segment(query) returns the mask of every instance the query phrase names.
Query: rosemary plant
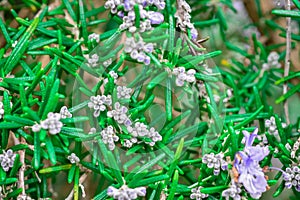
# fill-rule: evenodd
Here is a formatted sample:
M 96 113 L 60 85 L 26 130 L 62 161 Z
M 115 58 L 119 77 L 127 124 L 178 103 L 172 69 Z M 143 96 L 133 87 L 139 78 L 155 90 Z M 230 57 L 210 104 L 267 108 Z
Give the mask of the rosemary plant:
M 0 199 L 116 199 L 120 200 L 143 199 L 155 200 L 162 199 L 227 199 L 243 199 L 300 198 L 299 139 L 300 123 L 297 104 L 297 94 L 300 88 L 295 57 L 298 53 L 300 4 L 297 0 L 273 1 L 270 10 L 264 10 L 263 1 L 213 0 L 106 0 L 102 1 L 80 0 L 1 0 L 0 5 L 0 187 Z

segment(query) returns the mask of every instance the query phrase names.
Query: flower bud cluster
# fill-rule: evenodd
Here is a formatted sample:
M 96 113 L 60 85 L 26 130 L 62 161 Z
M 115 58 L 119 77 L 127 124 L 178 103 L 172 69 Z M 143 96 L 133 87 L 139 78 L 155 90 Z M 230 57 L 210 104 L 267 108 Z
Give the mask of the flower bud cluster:
M 200 189 L 204 187 L 199 186 L 201 187 L 194 188 L 191 190 L 192 194 L 190 196 L 191 199 L 201 200 L 206 198 L 210 195 L 202 193 L 201 193 Z
M 144 197 L 146 194 L 146 188 L 144 187 L 138 187 L 133 189 L 128 187 L 127 185 L 123 185 L 122 187 L 118 189 L 112 186 L 109 186 L 107 190 L 107 195 L 115 199 L 120 200 L 133 200 L 138 198 L 139 197 Z
M 202 162 L 207 165 L 208 168 L 214 168 L 214 175 L 219 175 L 221 169 L 224 170 L 226 170 L 228 165 L 228 163 L 223 159 L 225 154 L 221 153 L 215 155 L 214 153 L 209 153 L 211 154 L 205 154 L 202 159 Z
M 296 191 L 300 192 L 300 170 L 298 166 L 294 166 L 290 168 L 286 168 L 285 173 L 283 173 L 283 179 L 285 182 L 285 187 L 289 189 L 292 189 L 290 188 L 295 187 Z
M 106 110 L 106 106 L 110 106 L 112 104 L 112 100 L 110 95 L 104 96 L 106 95 L 98 95 L 96 96 L 91 96 L 90 98 L 90 102 L 88 103 L 88 107 L 94 110 L 94 114 L 93 112 L 94 117 L 98 117 L 100 114 L 100 112 Z
M 133 33 L 138 31 L 141 32 L 152 30 L 152 25 L 160 24 L 164 21 L 164 17 L 161 13 L 156 11 L 161 10 L 165 8 L 165 4 L 164 0 L 154 0 L 156 1 L 150 0 L 107 0 L 104 6 L 105 8 L 110 10 L 112 14 L 117 14 L 121 19 L 122 17 L 123 22 L 120 26 L 120 30 L 128 30 Z M 139 14 L 139 27 L 136 23 L 136 17 L 137 11 Z M 149 9 L 156 7 L 155 11 Z
M 281 63 L 279 61 L 279 54 L 276 52 L 272 52 L 268 55 L 267 62 L 268 63 L 264 63 L 262 67 L 264 68 L 262 69 L 268 70 L 274 68 L 279 68 L 281 67 Z
M 130 148 L 133 144 L 138 142 L 138 137 L 146 137 L 151 139 L 151 142 L 146 142 L 144 143 L 151 145 L 149 146 L 154 146 L 156 142 L 161 141 L 162 139 L 162 137 L 152 126 L 149 130 L 148 128 L 145 124 L 140 122 L 136 122 L 133 127 L 130 126 L 126 128 L 131 135 L 133 137 L 129 140 L 125 140 L 123 146 Z
M 49 133 L 53 135 L 58 134 L 63 126 L 63 123 L 60 121 L 61 119 L 70 118 L 72 117 L 72 115 L 69 111 L 66 106 L 63 106 L 60 111 L 60 113 L 57 113 L 49 112 L 46 119 L 40 122 L 40 124 L 37 123 L 31 127 L 33 132 L 39 132 L 41 129 L 48 130 Z
M 70 153 L 72 154 L 67 157 L 67 158 L 72 164 L 76 164 L 80 162 L 79 156 L 78 158 L 75 153 Z
M 277 140 L 280 141 L 280 139 L 276 123 L 275 117 L 273 116 L 271 116 L 270 119 L 265 121 L 265 126 L 270 134 L 276 137 Z M 287 126 L 286 123 L 281 123 L 282 127 L 285 128 Z
M 112 150 L 115 148 L 115 141 L 116 143 L 119 139 L 120 138 L 116 135 L 112 126 L 109 126 L 107 127 L 101 131 L 102 140 L 104 144 L 108 144 L 109 149 Z
M 198 33 L 196 29 L 195 28 L 193 23 L 191 23 L 191 16 L 190 14 L 192 10 L 188 3 L 184 0 L 178 0 L 178 9 L 175 15 L 175 16 L 177 20 L 177 25 L 182 31 L 186 32 L 186 31 L 188 27 L 191 31 L 191 35 L 193 40 L 196 40 L 198 36 Z
M 177 67 L 173 69 L 173 73 L 176 77 L 176 85 L 180 87 L 184 85 L 185 81 L 186 82 L 192 83 L 195 82 L 196 79 L 195 76 L 196 71 L 193 69 L 189 69 L 187 72 L 184 67 Z
M 13 167 L 16 155 L 16 153 L 15 155 L 11 149 L 10 149 L 6 151 L 3 150 L 3 154 L 0 155 L 0 163 L 3 170 L 7 172 L 8 170 L 9 172 L 9 169 Z
M 117 86 L 117 95 L 118 99 L 130 99 L 132 90 L 131 88 L 127 88 L 126 86 Z
M 128 125 L 129 127 L 132 123 L 128 116 L 127 115 L 128 108 L 124 106 L 123 106 L 118 102 L 117 101 L 114 105 L 114 109 L 110 111 L 107 112 L 107 116 L 114 119 L 119 125 L 123 124 L 128 127 Z
M 149 56 L 145 53 L 152 53 L 154 46 L 152 43 L 148 43 L 146 44 L 140 36 L 139 41 L 136 41 L 134 37 L 129 37 L 131 38 L 126 38 L 124 51 L 129 54 L 131 58 L 138 61 L 138 62 L 142 62 L 147 65 L 149 65 L 151 60 Z
M 227 189 L 222 192 L 222 196 L 225 197 L 226 200 L 232 199 L 235 200 L 240 200 L 241 198 L 240 194 L 242 191 L 240 185 L 241 184 L 238 184 L 233 181 L 232 182 L 229 188 Z

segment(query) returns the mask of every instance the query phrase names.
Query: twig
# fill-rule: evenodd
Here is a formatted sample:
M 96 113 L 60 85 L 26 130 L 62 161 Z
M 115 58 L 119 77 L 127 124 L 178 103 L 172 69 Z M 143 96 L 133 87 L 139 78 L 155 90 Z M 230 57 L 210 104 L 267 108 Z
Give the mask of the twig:
M 25 190 L 24 176 L 25 168 L 25 150 L 20 150 L 19 154 L 20 156 L 20 161 L 22 165 L 19 171 L 19 179 L 18 184 L 19 188 L 22 188 L 22 195 L 24 196 L 26 195 Z M 24 144 L 27 142 L 25 140 L 22 136 L 21 138 L 21 143 Z
M 284 73 L 284 77 L 287 77 L 289 74 L 290 66 L 291 48 L 291 19 L 292 18 L 288 17 L 286 19 L 286 53 L 285 60 Z M 287 123 L 290 124 L 289 114 L 288 107 L 288 101 L 285 101 L 284 104 L 284 109 L 286 120 Z M 285 3 L 285 9 L 287 10 L 291 10 L 291 4 L 290 0 L 286 0 Z M 287 92 L 288 88 L 287 83 L 284 83 L 283 88 L 283 94 L 284 96 Z

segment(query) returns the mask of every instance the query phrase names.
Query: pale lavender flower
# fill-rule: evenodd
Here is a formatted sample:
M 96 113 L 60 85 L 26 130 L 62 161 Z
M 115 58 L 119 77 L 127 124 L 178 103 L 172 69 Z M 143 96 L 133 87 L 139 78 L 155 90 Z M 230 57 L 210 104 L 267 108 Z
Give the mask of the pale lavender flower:
M 164 21 L 164 17 L 163 14 L 159 13 L 160 12 L 148 11 L 148 16 L 151 22 L 151 24 L 160 24 Z
M 244 150 L 237 153 L 235 157 L 234 166 L 238 173 L 239 173 L 238 182 L 242 184 L 245 188 L 247 192 L 252 196 L 250 197 L 257 199 L 261 196 L 263 192 L 265 192 L 268 186 L 265 176 L 262 169 L 258 163 L 265 158 L 269 153 L 268 147 L 252 146 L 254 140 L 258 133 L 258 129 L 254 129 L 256 130 L 250 135 L 248 131 L 243 131 L 245 139 L 245 146 Z
M 196 40 L 198 36 L 198 32 L 197 29 L 193 28 L 191 30 L 191 35 L 193 40 Z

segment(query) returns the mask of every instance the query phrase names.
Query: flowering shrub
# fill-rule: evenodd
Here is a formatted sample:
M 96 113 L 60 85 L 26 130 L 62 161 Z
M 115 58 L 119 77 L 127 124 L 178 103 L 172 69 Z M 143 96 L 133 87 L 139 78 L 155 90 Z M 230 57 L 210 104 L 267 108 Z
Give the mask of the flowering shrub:
M 299 139 L 300 126 L 298 108 L 299 74 L 297 64 L 299 34 L 298 23 L 300 2 L 292 0 L 281 1 L 197 0 L 113 0 L 97 1 L 75 0 L 50 1 L 26 0 L 1 0 L 0 5 L 0 189 L 0 199 L 116 199 L 120 200 L 143 199 L 155 200 L 160 199 L 197 199 L 251 199 L 292 198 L 296 199 L 300 197 Z

